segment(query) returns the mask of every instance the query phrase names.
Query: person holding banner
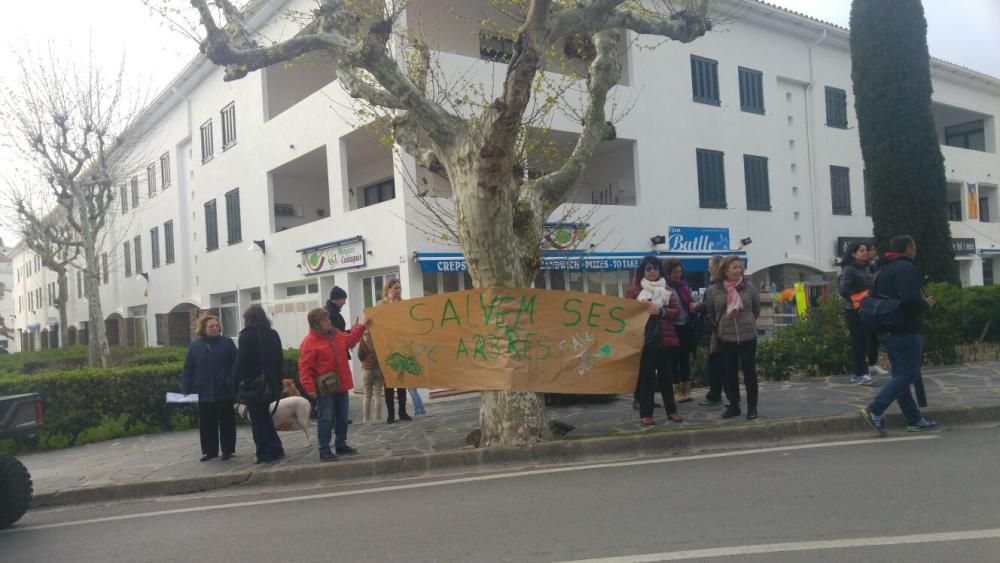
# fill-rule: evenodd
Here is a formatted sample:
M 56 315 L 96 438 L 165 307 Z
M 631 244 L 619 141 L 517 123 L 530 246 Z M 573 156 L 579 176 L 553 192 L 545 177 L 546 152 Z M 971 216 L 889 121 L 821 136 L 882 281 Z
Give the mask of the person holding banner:
M 407 388 L 401 388 L 395 389 L 385 386 L 384 391 L 385 403 L 388 411 L 387 424 L 395 424 L 397 415 L 396 408 L 396 404 L 398 401 L 398 417 L 400 421 L 410 421 L 413 419 L 406 413 L 406 406 Z M 386 283 L 383 289 L 382 299 L 376 305 L 401 301 L 401 282 L 397 279 L 393 279 Z M 420 408 L 422 410 L 423 406 L 421 401 Z M 417 398 L 419 401 L 419 394 Z
M 873 275 L 869 270 L 869 255 L 867 245 L 862 242 L 852 242 L 847 248 L 841 262 L 842 271 L 838 284 L 838 291 L 843 299 L 844 318 L 852 341 L 850 382 L 868 386 L 877 382 L 870 374 L 870 368 L 866 361 L 870 346 L 871 332 L 861 323 L 859 312 L 861 299 L 869 294 L 872 288 Z
M 639 370 L 638 391 L 640 422 L 647 427 L 655 424 L 653 417 L 655 391 L 658 387 L 662 396 L 667 416 L 672 422 L 682 422 L 683 418 L 678 414 L 673 392 L 670 369 L 679 348 L 679 342 L 674 324 L 680 314 L 680 302 L 676 294 L 668 289 L 666 280 L 661 273 L 661 264 L 655 256 L 646 256 L 641 261 L 635 273 L 631 287 L 626 294 L 626 298 L 647 302 L 650 316 L 647 323 Z
M 349 392 L 353 387 L 352 375 L 347 356 L 348 350 L 356 346 L 365 332 L 367 325 L 355 325 L 350 332 L 339 331 L 333 326 L 328 311 L 322 308 L 315 308 L 307 314 L 310 330 L 301 343 L 298 364 L 301 385 L 308 395 L 316 400 L 319 413 L 317 430 L 320 461 L 337 461 L 337 455 L 355 455 L 358 451 L 347 444 L 349 409 Z M 334 450 L 330 449 L 331 429 L 335 433 Z
M 739 371 L 742 367 L 747 396 L 747 420 L 757 419 L 758 387 L 756 368 L 757 328 L 756 321 L 760 314 L 760 298 L 757 288 L 745 278 L 741 259 L 737 256 L 726 256 L 720 263 L 718 281 L 709 288 L 706 299 L 708 313 L 721 346 L 723 365 L 723 386 L 729 403 L 721 418 L 731 418 L 740 415 Z

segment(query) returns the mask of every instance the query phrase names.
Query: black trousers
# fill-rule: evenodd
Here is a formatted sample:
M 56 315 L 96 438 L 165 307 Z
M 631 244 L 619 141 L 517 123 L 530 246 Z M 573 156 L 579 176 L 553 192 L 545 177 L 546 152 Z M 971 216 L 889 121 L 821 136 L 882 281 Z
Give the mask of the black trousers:
M 757 341 L 755 339 L 738 343 L 721 342 L 723 362 L 723 384 L 726 396 L 730 406 L 739 407 L 740 403 L 739 376 L 739 370 L 742 368 L 747 397 L 747 406 L 751 408 L 758 406 L 758 385 L 756 369 L 756 353 Z
M 861 321 L 858 312 L 854 310 L 844 310 L 844 318 L 850 334 L 851 340 L 850 366 L 852 375 L 862 376 L 868 373 L 868 366 L 877 364 L 878 355 L 878 346 L 877 335 L 865 327 Z
M 198 415 L 201 449 L 203 455 L 219 456 L 220 445 L 222 454 L 231 454 L 235 452 L 236 438 L 236 421 L 232 400 L 228 401 L 206 402 L 198 402 Z
M 646 346 L 643 350 L 640 362 L 639 379 L 638 383 L 639 391 L 640 418 L 653 417 L 655 391 L 660 390 L 667 415 L 678 412 L 673 393 L 670 369 L 674 360 L 673 356 L 677 354 L 677 349 Z
M 718 351 L 713 353 L 709 353 L 708 360 L 708 391 L 706 395 L 706 399 L 712 401 L 721 401 L 723 392 L 723 380 L 724 364 L 722 352 Z
M 691 372 L 690 363 L 691 356 L 696 344 L 692 327 L 688 324 L 674 326 L 679 340 L 679 348 L 673 356 L 673 362 L 671 372 L 675 383 L 685 383 L 689 381 Z
M 391 417 L 396 412 L 395 407 L 396 400 L 398 399 L 399 407 L 399 415 L 406 414 L 407 388 L 397 388 L 395 389 L 386 387 L 384 390 L 385 403 L 387 407 L 387 411 Z
M 283 446 L 275 428 L 271 414 L 270 404 L 253 404 L 247 406 L 252 433 L 256 448 L 256 455 L 259 461 L 263 462 L 278 459 L 284 455 Z

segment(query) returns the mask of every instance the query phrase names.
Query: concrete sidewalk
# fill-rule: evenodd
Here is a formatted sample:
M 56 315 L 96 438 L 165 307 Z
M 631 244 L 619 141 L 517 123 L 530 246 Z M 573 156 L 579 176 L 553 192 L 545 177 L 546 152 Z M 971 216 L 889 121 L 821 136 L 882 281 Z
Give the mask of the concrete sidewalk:
M 315 425 L 311 429 L 313 447 L 307 447 L 301 430 L 280 433 L 288 456 L 279 463 L 253 466 L 253 447 L 248 426 L 239 426 L 237 454 L 232 460 L 200 463 L 197 430 L 106 441 L 63 450 L 30 454 L 21 458 L 33 476 L 37 506 L 200 491 L 247 483 L 291 483 L 310 480 L 359 478 L 421 473 L 437 469 L 471 469 L 490 464 L 532 464 L 578 460 L 582 456 L 630 456 L 697 449 L 711 443 L 736 443 L 747 440 L 776 441 L 827 434 L 867 431 L 855 410 L 869 401 L 879 388 L 848 383 L 846 376 L 761 384 L 759 420 L 750 423 L 742 418 L 721 421 L 722 407 L 701 407 L 696 402 L 679 405 L 684 424 L 667 423 L 661 409 L 655 413 L 659 424 L 649 429 L 640 426 L 629 395 L 604 403 L 549 407 L 548 416 L 577 427 L 564 439 L 529 448 L 476 450 L 465 444 L 466 435 L 478 425 L 478 396 L 428 402 L 427 415 L 394 424 L 360 425 L 360 400 L 352 396 L 352 416 L 356 422 L 349 429 L 348 442 L 362 452 L 334 463 L 318 463 Z M 928 370 L 923 374 L 930 406 L 927 413 L 949 423 L 1000 421 L 1000 363 L 994 362 Z M 889 432 L 903 432 L 898 417 L 890 417 Z

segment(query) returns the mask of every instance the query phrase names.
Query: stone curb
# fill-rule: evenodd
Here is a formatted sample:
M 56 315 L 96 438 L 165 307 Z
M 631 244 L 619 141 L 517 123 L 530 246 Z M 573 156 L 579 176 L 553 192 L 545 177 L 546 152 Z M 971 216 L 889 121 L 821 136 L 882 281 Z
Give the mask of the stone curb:
M 639 431 L 635 434 L 585 437 L 547 442 L 524 448 L 469 448 L 409 456 L 395 456 L 331 463 L 317 463 L 262 470 L 254 469 L 218 475 L 76 488 L 35 495 L 31 507 L 36 508 L 196 493 L 238 486 L 284 485 L 323 481 L 339 482 L 390 477 L 418 477 L 442 471 L 476 471 L 561 464 L 588 461 L 622 460 L 692 451 L 715 450 L 765 443 L 773 445 L 808 441 L 813 438 L 846 435 L 875 436 L 854 413 L 829 417 L 808 417 L 767 422 L 707 427 L 700 427 Z M 995 406 L 927 409 L 925 413 L 947 427 L 1000 422 L 1000 404 Z M 898 435 L 904 423 L 900 414 L 886 416 L 888 431 Z

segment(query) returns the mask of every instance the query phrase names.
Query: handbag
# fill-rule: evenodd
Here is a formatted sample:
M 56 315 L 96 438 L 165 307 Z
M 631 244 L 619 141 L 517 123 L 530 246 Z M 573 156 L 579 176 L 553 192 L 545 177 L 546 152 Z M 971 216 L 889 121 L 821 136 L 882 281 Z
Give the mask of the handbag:
M 330 395 L 341 391 L 341 381 L 339 375 L 334 371 L 330 371 L 316 376 L 316 385 L 317 395 L 322 397 Z
M 647 321 L 644 331 L 644 346 L 658 347 L 660 344 L 660 320 L 658 316 L 651 315 Z
M 261 371 L 257 377 L 243 380 L 239 383 L 237 391 L 237 397 L 239 402 L 245 405 L 256 404 L 267 404 L 271 402 L 274 396 L 264 370 L 264 359 L 262 335 L 258 327 L 260 359 L 261 360 L 260 367 Z

